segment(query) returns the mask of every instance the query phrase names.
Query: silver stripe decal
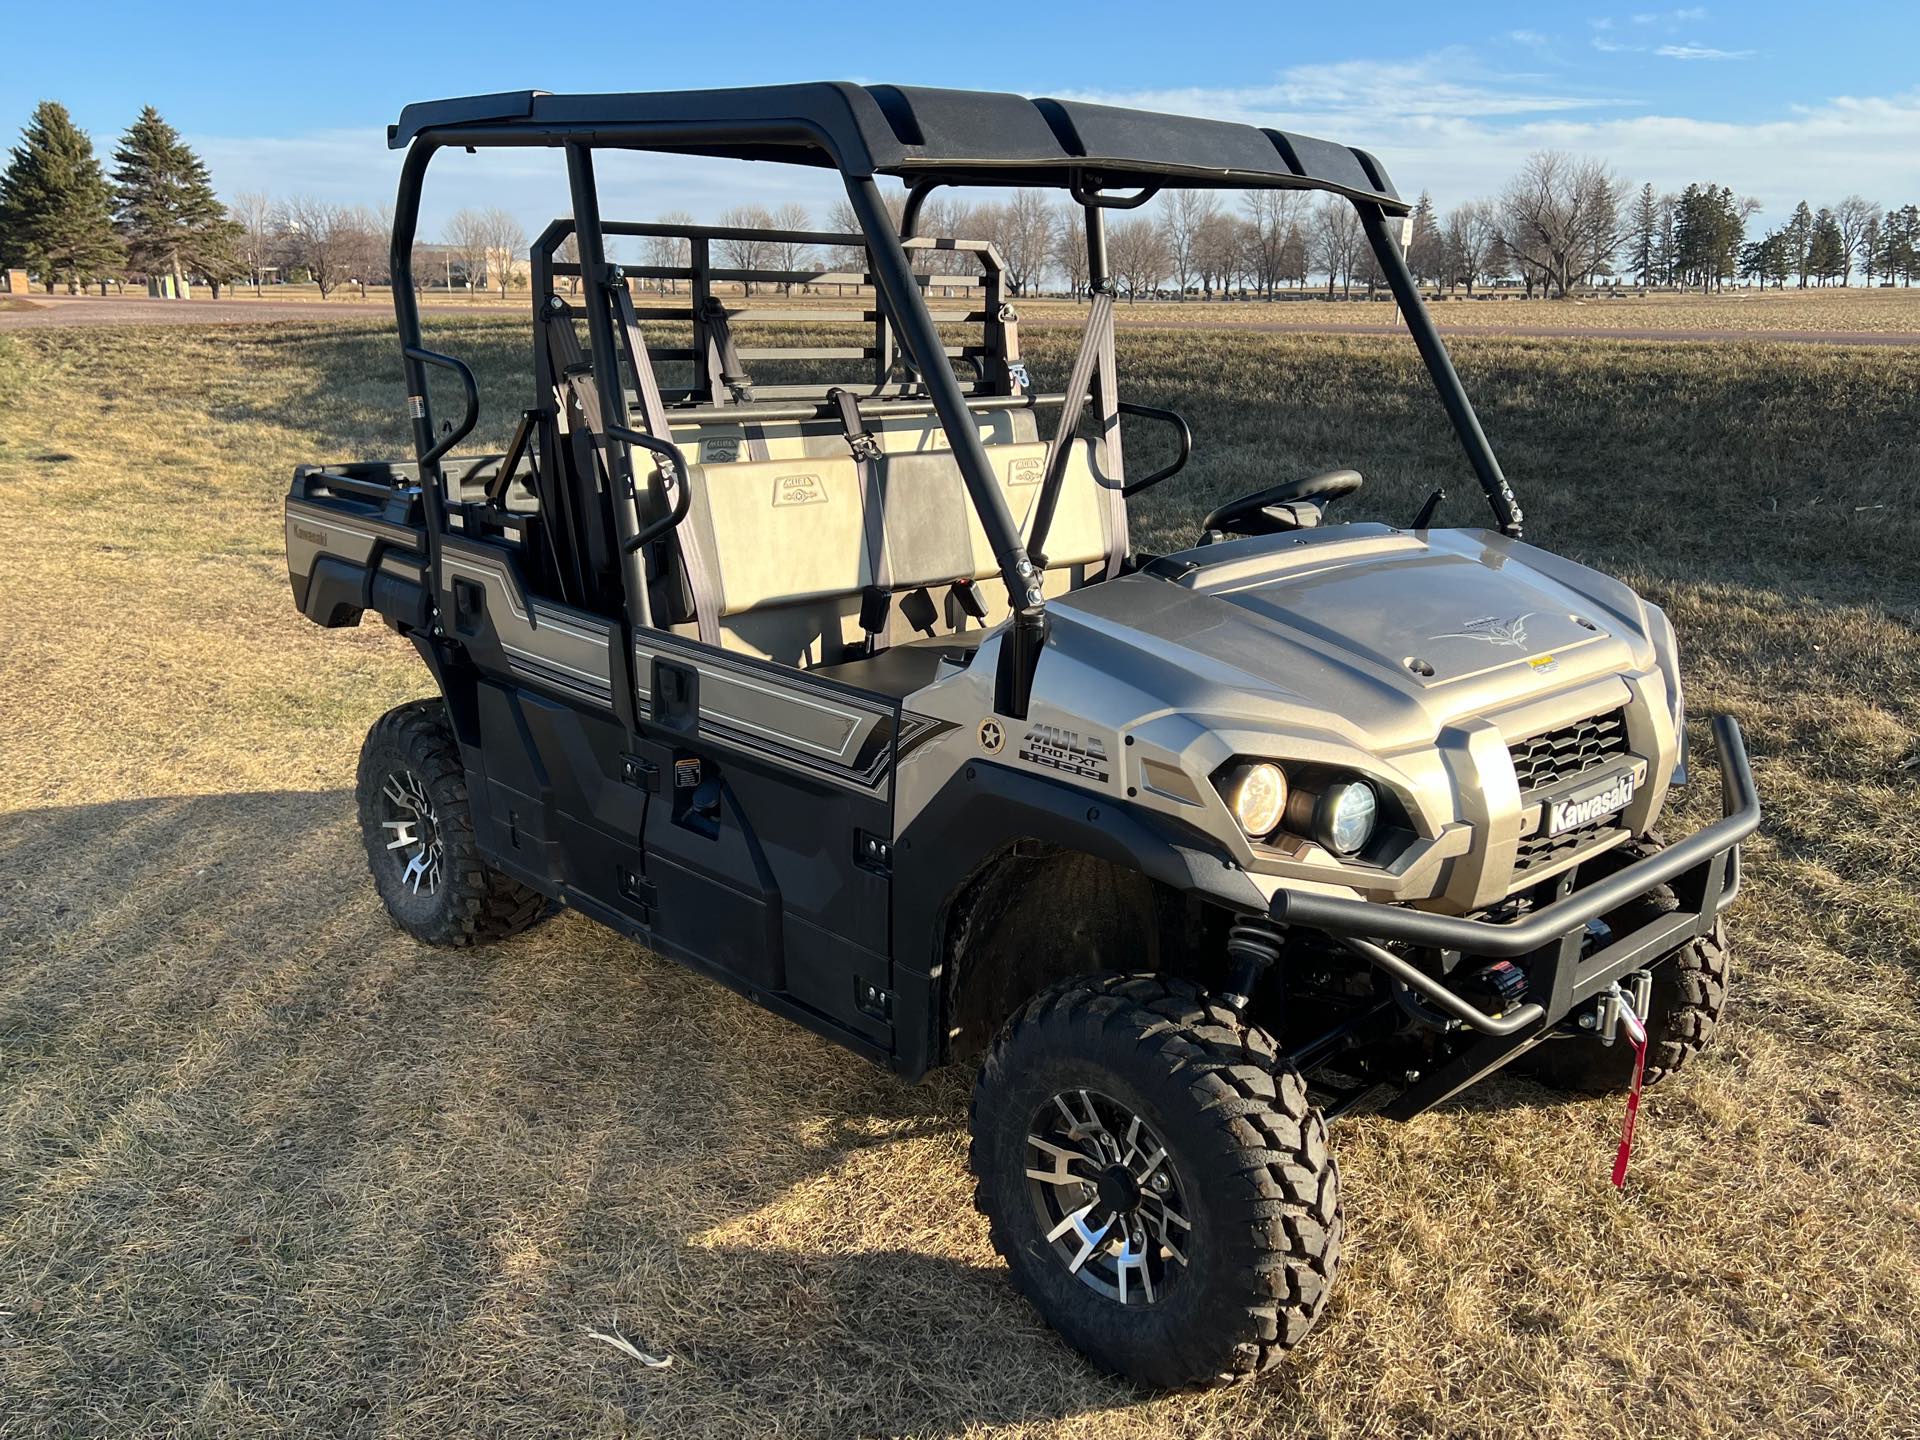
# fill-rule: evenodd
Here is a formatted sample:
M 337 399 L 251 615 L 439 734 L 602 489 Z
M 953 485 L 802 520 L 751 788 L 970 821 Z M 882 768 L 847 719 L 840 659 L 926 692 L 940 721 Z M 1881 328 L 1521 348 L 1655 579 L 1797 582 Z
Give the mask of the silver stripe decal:
M 351 522 L 340 518 L 340 512 L 290 498 L 285 502 L 289 519 L 296 515 L 317 525 L 344 532 L 366 540 L 383 539 L 412 548 L 424 542 L 420 532 L 386 522 L 355 516 Z
M 694 666 L 700 674 L 701 718 L 851 768 L 873 729 L 893 712 L 842 699 L 817 688 L 781 684 L 744 667 L 729 665 L 705 654 L 652 645 L 637 637 L 634 643 L 636 690 L 641 698 L 650 700 L 651 661 L 657 657 Z

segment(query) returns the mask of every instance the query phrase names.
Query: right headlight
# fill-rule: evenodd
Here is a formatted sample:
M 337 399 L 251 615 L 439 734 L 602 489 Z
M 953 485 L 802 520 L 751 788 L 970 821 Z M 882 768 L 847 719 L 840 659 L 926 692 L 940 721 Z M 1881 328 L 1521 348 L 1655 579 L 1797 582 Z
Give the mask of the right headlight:
M 1373 836 L 1379 817 L 1378 795 L 1367 781 L 1354 778 L 1335 780 L 1317 794 L 1297 789 L 1288 803 L 1287 828 L 1310 837 L 1332 853 L 1345 857 L 1359 853 Z

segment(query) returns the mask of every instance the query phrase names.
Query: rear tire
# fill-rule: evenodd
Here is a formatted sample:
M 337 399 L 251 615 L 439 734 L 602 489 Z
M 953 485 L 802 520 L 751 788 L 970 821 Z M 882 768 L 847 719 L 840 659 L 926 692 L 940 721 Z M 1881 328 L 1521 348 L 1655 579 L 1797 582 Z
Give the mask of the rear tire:
M 547 911 L 546 897 L 489 866 L 478 854 L 463 763 L 441 701 L 425 700 L 402 705 L 382 716 L 372 727 L 362 748 L 356 787 L 358 815 L 371 874 L 384 905 L 396 923 L 417 940 L 436 946 L 471 947 L 507 938 L 533 925 Z
M 1041 993 L 1007 1021 L 989 1052 L 973 1096 L 971 1165 L 977 1178 L 976 1200 L 1016 1286 L 1058 1332 L 1100 1366 L 1156 1388 L 1230 1384 L 1256 1377 L 1307 1336 L 1324 1312 L 1340 1261 L 1343 1227 L 1338 1176 L 1324 1125 L 1300 1075 L 1277 1056 L 1273 1039 L 1185 982 L 1160 976 L 1101 975 L 1070 980 Z

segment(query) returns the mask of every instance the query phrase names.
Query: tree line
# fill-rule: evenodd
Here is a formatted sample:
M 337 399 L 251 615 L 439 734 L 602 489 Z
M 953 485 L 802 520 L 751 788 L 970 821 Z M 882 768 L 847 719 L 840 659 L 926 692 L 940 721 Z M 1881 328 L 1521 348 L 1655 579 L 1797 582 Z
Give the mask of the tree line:
M 1517 284 L 1528 295 L 1566 296 L 1580 287 L 1630 280 L 1641 287 L 1719 289 L 1738 280 L 1767 287 L 1911 283 L 1920 267 L 1920 209 L 1883 207 L 1855 194 L 1816 211 L 1803 200 L 1780 227 L 1748 236 L 1759 203 L 1711 182 L 1664 194 L 1648 183 L 1634 191 L 1601 161 L 1542 151 L 1529 157 L 1497 196 L 1467 200 L 1443 215 L 1423 192 L 1406 225 L 1406 259 L 1417 280 L 1442 292 Z M 205 164 L 151 106 L 120 137 L 109 175 L 63 106 L 48 100 L 36 109 L 0 178 L 0 265 L 25 267 L 51 290 L 163 276 L 212 288 L 302 274 L 326 296 L 342 285 L 389 282 L 387 210 L 243 193 L 228 207 L 217 198 Z M 1109 224 L 1109 280 L 1122 296 L 1265 297 L 1322 283 L 1327 296 L 1384 283 L 1353 206 L 1342 199 L 1286 190 L 1246 191 L 1235 205 L 1221 191 L 1179 190 Z M 1023 189 L 1002 200 L 972 202 L 938 193 L 924 208 L 921 233 L 994 241 L 1014 297 L 1056 281 L 1077 295 L 1089 285 L 1082 211 Z M 413 256 L 415 285 L 452 284 L 506 291 L 519 280 L 527 233 L 509 211 L 464 209 L 449 220 L 440 248 L 421 246 Z M 865 268 L 860 248 L 753 236 L 715 242 L 728 268 L 780 270 L 794 276 Z M 791 203 L 775 211 L 743 206 L 720 217 L 722 226 L 797 231 L 812 228 L 807 209 Z M 664 237 L 642 242 L 641 262 L 655 268 L 685 267 L 684 242 Z M 966 251 L 918 250 L 919 269 L 954 274 L 978 270 Z M 839 201 L 826 220 L 835 232 L 858 232 L 850 207 Z

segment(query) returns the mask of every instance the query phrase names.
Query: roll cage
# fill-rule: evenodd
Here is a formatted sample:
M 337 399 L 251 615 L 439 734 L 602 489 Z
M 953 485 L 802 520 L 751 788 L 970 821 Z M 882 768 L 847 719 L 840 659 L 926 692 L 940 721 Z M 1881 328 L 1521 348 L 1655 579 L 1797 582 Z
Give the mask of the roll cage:
M 1315 188 L 1350 200 L 1503 534 L 1519 536 L 1522 515 L 1422 300 L 1394 232 L 1409 208 L 1368 153 L 1280 130 L 1073 102 L 974 92 L 825 83 L 653 94 L 564 96 L 528 91 L 408 105 L 388 143 L 405 148 L 392 235 L 393 290 L 430 556 L 437 570 L 447 502 L 441 463 L 478 421 L 477 384 L 462 361 L 424 348 L 411 264 L 425 172 L 438 149 L 543 146 L 564 150 L 574 213 L 545 230 L 533 250 L 536 305 L 560 275 L 581 277 L 591 374 L 618 379 L 623 353 L 635 378 L 633 408 L 624 383 L 603 384 L 583 414 L 587 442 L 600 451 L 613 504 L 614 553 L 633 568 L 615 598 L 634 627 L 655 620 L 641 551 L 670 533 L 689 512 L 690 469 L 666 422 L 726 410 L 740 420 L 844 418 L 853 438 L 862 416 L 897 407 L 936 415 L 1008 591 L 1011 621 L 995 680 L 995 709 L 1023 718 L 1048 625 L 1040 556 L 1060 494 L 1066 444 L 1091 398 L 1107 437 L 1109 470 L 1123 494 L 1133 494 L 1179 470 L 1191 439 L 1177 414 L 1119 400 L 1104 212 L 1143 204 L 1164 188 Z M 859 233 L 842 237 L 759 230 L 757 236 L 863 248 L 866 268 L 846 278 L 874 287 L 873 342 L 859 353 L 873 364 L 871 388 L 850 404 L 836 392 L 744 393 L 712 285 L 742 275 L 711 264 L 711 244 L 745 232 L 604 222 L 593 154 L 607 148 L 807 164 L 840 170 Z M 1084 210 L 1091 311 L 1079 358 L 1064 393 L 1032 395 L 998 286 L 998 258 L 980 246 L 988 282 L 977 314 L 984 340 L 973 352 L 946 346 L 909 256 L 927 195 L 939 186 L 1062 188 Z M 634 306 L 626 277 L 670 277 L 607 262 L 607 235 L 668 235 L 688 241 L 689 264 L 669 269 L 689 284 L 693 342 L 687 352 L 651 352 L 693 363 L 693 384 L 668 390 L 655 383 L 638 321 L 669 314 Z M 994 476 L 974 415 L 988 408 L 1061 406 L 1027 540 Z M 1173 464 L 1129 485 L 1119 455 L 1118 416 L 1127 412 L 1175 425 L 1181 454 Z M 542 405 L 526 414 L 498 471 L 503 487 L 527 450 L 535 426 L 553 426 L 551 398 L 567 379 L 548 346 L 536 345 Z M 437 434 L 426 374 L 433 366 L 454 372 L 466 395 L 463 419 Z M 910 192 L 897 230 L 876 184 L 880 174 L 905 180 Z M 583 547 L 595 521 L 577 513 L 570 520 Z M 647 451 L 657 478 L 637 471 L 633 450 Z M 578 262 L 558 258 L 567 236 L 577 238 Z M 952 359 L 973 364 L 972 381 L 956 376 Z

